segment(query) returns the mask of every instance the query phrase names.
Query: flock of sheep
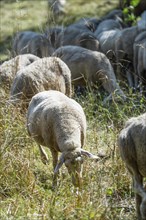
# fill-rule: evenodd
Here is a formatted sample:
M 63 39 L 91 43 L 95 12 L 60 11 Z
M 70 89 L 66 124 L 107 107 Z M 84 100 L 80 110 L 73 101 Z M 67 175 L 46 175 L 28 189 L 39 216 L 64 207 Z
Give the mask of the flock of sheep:
M 64 163 L 67 168 L 69 173 L 75 186 L 80 186 L 82 181 L 82 169 L 83 157 L 86 156 L 97 161 L 100 159 L 100 155 L 95 155 L 83 149 L 86 137 L 86 117 L 81 105 L 72 98 L 73 89 L 72 85 L 77 86 L 83 86 L 88 85 L 90 89 L 97 85 L 101 85 L 109 94 L 106 100 L 110 100 L 115 94 L 126 100 L 126 96 L 120 87 L 117 80 L 122 79 L 121 71 L 126 76 L 130 87 L 137 89 L 139 86 L 142 92 L 145 79 L 145 74 L 146 68 L 146 11 L 142 14 L 140 19 L 135 26 L 130 27 L 126 27 L 123 21 L 121 10 L 114 10 L 107 15 L 100 19 L 92 18 L 82 19 L 77 22 L 66 27 L 62 27 L 58 26 L 47 29 L 43 34 L 30 31 L 25 31 L 17 33 L 14 39 L 12 51 L 14 58 L 3 63 L 0 67 L 0 81 L 1 85 L 10 91 L 10 101 L 16 105 L 21 103 L 22 109 L 27 107 L 27 129 L 30 136 L 32 136 L 39 146 L 42 162 L 46 164 L 48 160 L 48 156 L 42 146 L 47 146 L 50 150 L 52 155 L 54 172 L 53 186 L 57 185 L 57 178 L 59 170 Z M 146 114 L 128 120 L 124 128 L 119 135 L 118 144 L 122 158 L 132 176 L 134 189 L 136 194 L 136 200 L 137 216 L 139 220 L 146 220 L 146 191 L 143 185 L 143 178 L 146 177 Z M 59 159 L 58 156 L 59 151 L 61 155 Z

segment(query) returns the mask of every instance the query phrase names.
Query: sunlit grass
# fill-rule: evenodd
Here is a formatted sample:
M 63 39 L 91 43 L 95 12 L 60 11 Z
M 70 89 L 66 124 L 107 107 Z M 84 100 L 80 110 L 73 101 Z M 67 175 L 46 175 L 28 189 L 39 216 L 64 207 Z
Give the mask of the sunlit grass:
M 50 151 L 46 149 L 49 156 L 49 164 L 45 166 L 41 161 L 39 150 L 37 145 L 28 135 L 26 127 L 26 114 L 19 111 L 21 110 L 9 104 L 9 91 L 0 90 L 0 219 L 5 220 L 24 220 L 87 220 L 132 220 L 136 219 L 135 212 L 135 207 L 134 194 L 131 187 L 131 179 L 119 155 L 119 151 L 117 145 L 117 137 L 125 122 L 129 117 L 139 115 L 145 111 L 146 100 L 139 93 L 134 94 L 126 88 L 125 91 L 129 99 L 126 103 L 120 103 L 114 102 L 103 105 L 103 100 L 106 94 L 98 92 L 89 92 L 83 96 L 73 96 L 82 106 L 85 112 L 87 119 L 87 136 L 86 143 L 84 148 L 95 154 L 103 153 L 107 156 L 98 162 L 92 161 L 89 159 L 84 158 L 83 181 L 83 185 L 81 190 L 75 189 L 71 183 L 71 179 L 63 165 L 60 175 L 57 190 L 52 191 L 52 177 L 53 173 L 52 162 Z M 34 1 L 13 1 L 13 3 L 0 1 L 1 6 L 0 23 L 1 27 L 0 38 L 0 58 L 3 59 L 10 57 L 11 44 L 13 36 L 17 31 L 26 30 L 32 30 L 43 31 L 48 26 L 60 24 L 67 25 L 72 23 L 83 17 L 100 17 L 110 10 L 116 7 L 117 1 L 103 0 L 90 1 L 86 0 L 68 0 L 66 7 L 66 15 L 57 19 L 53 18 L 51 12 L 48 12 L 47 5 L 47 1 Z
M 52 159 L 49 150 L 47 151 L 50 159 L 49 164 L 45 166 L 42 164 L 37 144 L 28 136 L 26 128 L 26 116 L 22 114 L 13 106 L 7 104 L 8 96 L 1 98 L 0 113 L 0 134 L 1 138 L 0 161 L 0 215 L 1 219 L 21 219 L 25 218 L 31 219 L 35 218 L 52 219 L 101 219 L 133 220 L 135 217 L 135 209 L 134 194 L 131 187 L 131 179 L 119 155 L 117 144 L 117 136 L 124 122 L 131 114 L 131 108 L 135 107 L 136 98 L 131 95 L 131 100 L 126 107 L 121 108 L 118 103 L 113 103 L 104 107 L 101 100 L 98 100 L 93 93 L 88 93 L 86 96 L 74 98 L 80 102 L 84 109 L 87 116 L 87 121 L 88 125 L 87 132 L 87 138 L 85 148 L 95 154 L 101 152 L 105 154 L 106 158 L 98 162 L 93 161 L 85 158 L 84 162 L 83 177 L 83 186 L 81 190 L 77 190 L 72 186 L 70 177 L 66 169 L 63 165 L 60 176 L 58 187 L 55 191 L 52 191 Z M 139 100 L 140 108 L 135 110 L 134 114 L 137 115 L 143 112 L 145 104 L 144 101 Z
M 47 0 L 40 0 L 42 1 L 34 0 L 18 0 L 16 1 L 4 1 L 0 1 L 0 30 L 1 28 L 0 35 L 0 60 L 4 60 L 11 57 L 11 53 L 12 41 L 15 34 L 20 31 L 25 30 L 29 30 L 43 32 L 46 28 L 57 25 L 62 25 L 66 26 L 82 18 L 93 17 L 100 17 L 113 8 L 117 6 L 117 1 L 115 0 L 110 1 L 104 0 L 102 2 L 99 0 L 94 1 L 72 0 L 68 0 L 65 9 L 66 13 L 65 16 L 58 17 L 58 15 L 55 19 L 48 7 Z

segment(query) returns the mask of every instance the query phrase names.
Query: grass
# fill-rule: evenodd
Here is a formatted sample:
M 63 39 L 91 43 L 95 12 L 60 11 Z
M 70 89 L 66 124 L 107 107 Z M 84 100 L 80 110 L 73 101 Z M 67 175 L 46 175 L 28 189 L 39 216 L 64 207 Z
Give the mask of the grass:
M 46 148 L 51 162 L 45 166 L 41 161 L 38 147 L 36 143 L 28 136 L 26 128 L 26 116 L 21 114 L 20 110 L 9 104 L 9 93 L 0 89 L 0 219 L 5 220 L 89 220 L 136 220 L 134 194 L 131 187 L 131 179 L 119 155 L 117 144 L 117 137 L 125 122 L 129 117 L 139 115 L 145 111 L 146 100 L 139 94 L 132 94 L 128 89 L 124 89 L 129 98 L 128 103 L 118 103 L 116 102 L 110 103 L 105 106 L 102 102 L 104 94 L 88 92 L 85 96 L 73 97 L 83 106 L 87 119 L 88 126 L 87 131 L 87 137 L 85 149 L 89 150 L 94 153 L 103 152 L 108 156 L 97 163 L 86 158 L 84 162 L 83 179 L 83 186 L 81 190 L 76 189 L 72 186 L 70 178 L 65 167 L 62 167 L 58 187 L 54 192 L 51 188 L 52 180 L 52 160 L 50 152 Z M 75 21 L 82 17 L 95 16 L 100 16 L 116 6 L 117 1 L 113 1 L 105 0 L 101 1 L 69 0 L 66 7 L 67 14 L 64 19 L 62 16 L 55 21 L 52 17 L 51 12 L 48 16 L 46 1 L 19 1 L 7 2 L 1 1 L 1 17 L 0 56 L 2 60 L 10 57 L 11 43 L 13 36 L 17 31 L 24 30 L 36 30 L 43 31 L 47 25 L 62 24 L 66 25 Z
M 103 0 L 102 2 L 99 0 L 94 1 L 72 0 L 67 1 L 66 10 L 66 15 L 55 19 L 52 15 L 51 11 L 48 9 L 47 0 L 40 0 L 42 1 L 36 0 L 20 0 L 16 1 L 9 0 L 11 1 L 0 1 L 0 26 L 1 30 L 0 33 L 0 60 L 4 60 L 11 57 L 11 51 L 12 41 L 15 34 L 16 33 L 23 30 L 29 30 L 42 32 L 48 27 L 58 25 L 63 25 L 65 26 L 74 22 L 84 17 L 98 17 L 104 15 L 108 11 L 117 5 L 117 0 L 108 1 L 107 7 L 104 6 L 108 0 Z
M 131 179 L 120 157 L 116 142 L 118 134 L 122 127 L 124 122 L 131 114 L 131 109 L 134 116 L 144 112 L 145 101 L 140 99 L 139 104 L 133 95 L 126 107 L 121 104 L 113 103 L 108 106 L 103 106 L 99 98 L 89 92 L 86 96 L 74 98 L 80 102 L 84 109 L 87 117 L 88 126 L 87 133 L 87 139 L 85 149 L 89 150 L 94 153 L 103 152 L 107 154 L 107 159 L 104 159 L 97 163 L 88 159 L 84 161 L 83 182 L 82 190 L 79 191 L 72 186 L 70 178 L 65 167 L 62 168 L 58 188 L 53 192 L 51 188 L 52 182 L 52 158 L 48 149 L 48 154 L 51 162 L 46 166 L 42 164 L 37 144 L 28 136 L 25 124 L 25 116 L 20 113 L 18 109 L 10 105 L 6 105 L 7 96 L 1 99 L 0 112 L 0 134 L 1 138 L 0 159 L 0 219 L 46 219 L 44 220 L 53 219 L 57 220 L 60 219 L 79 219 L 84 220 L 89 219 L 106 220 L 110 219 L 117 220 L 131 220 L 136 219 L 135 214 L 135 209 L 134 194 L 131 188 Z

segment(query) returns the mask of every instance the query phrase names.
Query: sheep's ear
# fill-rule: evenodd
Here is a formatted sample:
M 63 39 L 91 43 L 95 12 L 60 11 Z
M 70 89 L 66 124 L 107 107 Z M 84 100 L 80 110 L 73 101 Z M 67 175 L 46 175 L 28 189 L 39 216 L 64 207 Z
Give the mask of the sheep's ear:
M 60 157 L 58 162 L 54 170 L 54 174 L 58 173 L 59 170 L 62 166 L 65 161 L 63 153 Z
M 95 155 L 94 155 L 91 153 L 85 150 L 81 149 L 81 155 L 83 155 L 89 157 L 89 158 L 97 160 L 97 161 L 101 159 L 97 156 Z

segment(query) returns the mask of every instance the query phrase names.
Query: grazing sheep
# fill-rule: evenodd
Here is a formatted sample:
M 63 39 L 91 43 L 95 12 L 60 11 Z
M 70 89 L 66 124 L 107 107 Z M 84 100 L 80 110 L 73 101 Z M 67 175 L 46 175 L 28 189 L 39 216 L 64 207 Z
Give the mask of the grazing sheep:
M 82 31 L 82 29 L 75 28 L 73 24 L 72 26 L 68 27 L 64 30 L 65 31 L 60 33 L 58 37 L 58 45 L 57 47 L 68 45 L 71 45 L 80 46 L 91 50 L 98 51 L 99 47 L 99 42 L 94 34 L 90 31 Z
M 131 27 L 126 28 L 122 30 L 121 31 L 119 37 L 117 41 L 116 48 L 117 62 L 119 62 L 126 58 L 127 60 L 132 62 L 133 60 L 133 46 L 135 39 L 141 31 L 143 31 L 141 28 L 140 30 L 138 26 L 133 26 Z
M 134 55 L 133 60 L 135 76 L 135 88 L 138 88 L 139 85 L 142 92 L 142 89 L 144 83 L 146 86 L 146 61 L 146 31 L 144 31 L 140 33 L 135 39 L 133 47 Z
M 112 93 L 117 92 L 115 93 L 119 94 L 124 100 L 126 97 L 121 89 L 117 83 L 115 75 L 111 64 L 108 58 L 102 53 L 96 51 L 92 51 L 81 47 L 75 46 L 66 46 L 58 48 L 54 53 L 53 56 L 55 56 L 59 57 L 67 64 L 71 71 L 71 73 L 72 83 L 76 86 L 80 86 L 88 84 L 90 88 L 100 83 L 102 83 L 102 85 L 107 92 L 110 93 L 109 100 L 112 96 Z
M 82 18 L 76 22 L 68 26 L 69 27 L 73 26 L 72 25 L 76 28 L 81 30 L 81 29 L 85 31 L 89 31 L 94 32 L 99 24 L 102 20 L 103 19 L 98 19 L 93 17 L 89 18 L 84 18 L 86 17 Z
M 20 55 L 16 56 L 16 57 L 4 62 L 1 66 L 0 64 L 0 80 L 1 86 L 8 87 L 6 88 L 10 88 L 10 87 L 15 76 L 18 71 L 29 65 L 40 58 L 34 55 L 30 54 L 23 54 L 25 55 Z
M 145 11 L 141 14 L 141 18 L 137 23 L 137 25 L 139 28 L 140 29 L 146 30 L 146 11 Z
M 120 20 L 124 18 L 123 13 L 124 12 L 120 9 L 115 9 L 109 12 L 109 13 L 102 17 L 102 19 L 107 20 L 108 19 L 112 19 L 120 21 L 122 21 Z
M 99 41 L 99 50 L 103 53 L 111 60 L 114 62 L 115 62 L 116 48 L 116 43 L 120 34 L 120 30 L 116 29 L 118 30 L 112 30 L 104 31 L 99 34 L 97 38 Z
M 120 75 L 117 71 L 117 64 L 116 60 L 117 60 L 116 56 L 117 52 L 117 41 L 118 41 L 121 34 L 121 30 L 115 29 L 117 30 L 112 30 L 104 31 L 99 34 L 97 38 L 99 41 L 99 51 L 100 51 L 106 55 L 110 60 L 115 71 L 116 75 L 116 78 L 117 76 L 118 80 L 122 80 L 122 81 L 126 79 L 128 82 L 128 84 L 132 89 L 134 85 L 133 79 L 131 75 L 130 68 L 126 70 L 124 70 L 124 74 L 121 70 L 120 73 Z
M 53 90 L 58 90 L 69 96 L 71 96 L 71 74 L 69 69 L 65 63 L 60 59 L 56 57 L 49 57 L 47 58 L 43 58 L 36 61 L 31 64 L 27 67 L 19 71 L 16 75 L 13 82 L 10 93 L 11 93 L 11 99 L 14 103 L 18 103 L 22 100 L 22 106 L 26 101 L 26 107 L 32 96 L 39 92 L 52 89 Z
M 124 29 L 120 31 L 119 38 L 117 39 L 116 46 L 116 57 L 117 69 L 116 73 L 120 79 L 121 73 L 121 66 L 125 71 L 126 73 L 127 69 L 131 69 L 128 82 L 129 81 L 131 81 L 131 86 L 134 87 L 134 76 L 133 71 L 134 73 L 133 58 L 134 55 L 133 46 L 135 39 L 137 36 L 142 30 L 137 27 L 139 26 L 133 26 Z
M 118 139 L 118 144 L 120 151 L 121 156 L 126 165 L 126 166 L 132 177 L 133 181 L 133 185 L 136 196 L 136 202 L 137 216 L 138 220 L 146 220 L 146 190 L 144 189 L 143 182 L 143 177 L 146 177 L 146 113 L 143 114 L 137 117 L 134 117 L 127 121 L 127 122 L 124 128 L 121 132 Z
M 54 180 L 56 179 L 56 175 L 63 164 L 67 167 L 68 171 L 72 178 L 72 181 L 75 186 L 80 186 L 81 182 L 82 164 L 83 160 L 82 155 L 85 155 L 89 157 L 95 159 L 99 158 L 86 151 L 81 148 L 84 146 L 86 135 L 86 118 L 83 110 L 81 106 L 74 100 L 68 97 L 62 93 L 58 91 L 53 91 L 51 90 L 38 93 L 32 99 L 30 103 L 28 108 L 27 119 L 27 126 L 28 132 L 35 140 L 39 145 L 43 145 L 49 148 L 51 152 L 53 159 L 54 176 Z M 46 155 L 40 146 L 40 151 L 43 161 L 46 159 Z M 61 152 L 60 158 L 58 161 L 58 153 Z
M 75 45 L 80 46 L 93 51 L 98 51 L 99 49 L 99 42 L 95 36 L 95 35 L 91 33 L 92 34 L 87 33 L 83 33 L 79 35 L 76 40 Z
M 106 19 L 108 20 L 104 20 L 101 22 L 100 23 L 97 27 L 97 28 L 94 33 L 97 38 L 98 38 L 98 35 L 102 33 L 104 31 L 115 30 L 119 29 L 117 30 L 121 30 L 122 28 L 121 24 L 116 20 L 112 19 Z
M 51 56 L 52 52 L 53 54 L 54 49 L 51 44 L 50 40 L 43 34 L 38 33 L 31 31 L 25 31 L 21 32 L 18 32 L 15 37 L 13 42 L 12 51 L 14 55 L 16 55 L 30 53 L 42 58 L 42 57 L 46 57 Z

